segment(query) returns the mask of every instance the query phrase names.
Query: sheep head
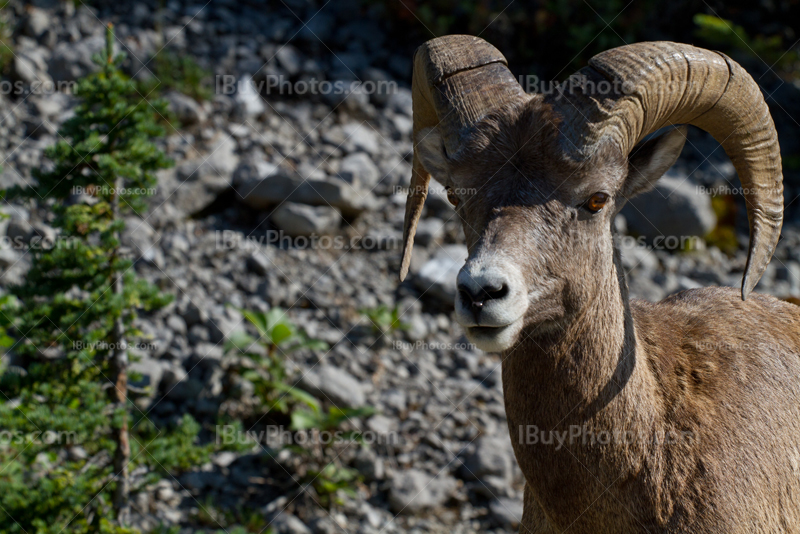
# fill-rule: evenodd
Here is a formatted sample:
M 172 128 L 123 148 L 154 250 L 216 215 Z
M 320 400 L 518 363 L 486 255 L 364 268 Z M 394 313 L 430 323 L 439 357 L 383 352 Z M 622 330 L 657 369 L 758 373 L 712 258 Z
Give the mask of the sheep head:
M 421 212 L 431 174 L 450 191 L 465 232 L 470 256 L 459 274 L 456 316 L 472 341 L 485 350 L 498 351 L 512 347 L 525 326 L 545 331 L 582 309 L 621 275 L 614 268 L 613 218 L 629 198 L 653 187 L 656 181 L 676 160 L 685 142 L 685 125 L 642 143 L 646 136 L 666 126 L 693 124 L 711 133 L 722 145 L 737 170 L 745 192 L 751 235 L 747 266 L 742 285 L 742 299 L 746 299 L 767 266 L 780 234 L 783 206 L 781 166 L 777 135 L 766 105 L 754 80 L 737 64 L 722 54 L 681 44 L 664 42 L 631 44 L 597 55 L 554 95 L 526 95 L 506 67 L 502 54 L 475 37 L 449 36 L 429 41 L 415 53 L 413 89 L 415 147 L 411 188 L 407 202 L 401 280 L 407 273 L 415 228 Z

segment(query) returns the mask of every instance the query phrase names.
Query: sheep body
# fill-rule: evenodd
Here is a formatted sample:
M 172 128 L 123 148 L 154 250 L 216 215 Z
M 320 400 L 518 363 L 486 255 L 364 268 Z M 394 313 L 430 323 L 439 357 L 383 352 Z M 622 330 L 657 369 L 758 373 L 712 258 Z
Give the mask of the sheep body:
M 800 532 L 800 307 L 768 296 L 754 294 L 745 302 L 733 288 L 707 288 L 682 292 L 656 304 L 632 299 L 623 321 L 612 321 L 616 329 L 607 329 L 608 312 L 591 316 L 579 339 L 542 336 L 521 343 L 504 359 L 503 372 L 509 428 L 517 457 L 527 481 L 522 532 L 629 533 L 753 533 Z M 561 448 L 528 439 L 530 426 L 548 430 L 587 429 Z M 621 350 L 608 350 L 612 338 L 623 338 Z M 564 354 L 557 362 L 551 358 L 554 353 Z

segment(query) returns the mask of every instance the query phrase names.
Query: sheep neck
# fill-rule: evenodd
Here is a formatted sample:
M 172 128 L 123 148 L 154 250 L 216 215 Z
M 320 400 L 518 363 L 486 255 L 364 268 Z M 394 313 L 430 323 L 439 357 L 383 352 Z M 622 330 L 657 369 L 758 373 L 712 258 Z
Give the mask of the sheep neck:
M 655 425 L 655 410 L 647 410 L 646 406 L 657 406 L 653 382 L 637 353 L 633 319 L 619 253 L 615 252 L 613 264 L 606 277 L 598 281 L 595 294 L 587 294 L 581 307 L 573 311 L 561 329 L 542 334 L 533 329 L 521 333 L 522 342 L 503 355 L 503 382 L 509 429 L 516 455 L 528 483 L 540 495 L 560 496 L 552 504 L 570 514 L 572 503 L 580 503 L 581 488 L 587 488 L 587 469 L 606 487 L 640 469 L 642 459 L 648 456 Z M 562 486 L 572 488 L 568 497 L 555 490 Z M 601 443 L 610 439 L 611 446 Z

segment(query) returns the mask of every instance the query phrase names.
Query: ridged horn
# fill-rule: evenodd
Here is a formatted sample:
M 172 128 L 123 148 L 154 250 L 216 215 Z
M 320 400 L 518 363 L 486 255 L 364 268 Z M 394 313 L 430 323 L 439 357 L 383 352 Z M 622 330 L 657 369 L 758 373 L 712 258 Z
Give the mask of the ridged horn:
M 404 280 L 409 270 L 414 237 L 427 193 L 431 177 L 415 153 L 423 130 L 436 127 L 441 135 L 447 155 L 454 156 L 470 133 L 472 126 L 488 113 L 515 100 L 526 97 L 525 93 L 508 68 L 504 56 L 494 47 L 478 37 L 463 35 L 451 35 L 430 40 L 418 48 L 414 55 L 412 80 L 413 140 L 415 150 L 412 165 L 412 177 L 406 205 L 403 235 L 404 241 L 399 280 Z
M 692 124 L 710 133 L 723 147 L 736 169 L 744 190 L 751 236 L 746 270 L 742 283 L 742 300 L 746 299 L 764 272 L 779 239 L 783 216 L 782 170 L 777 134 L 767 106 L 756 83 L 742 67 L 725 55 L 683 44 L 667 42 L 650 42 L 619 47 L 594 56 L 587 67 L 578 72 L 558 95 L 547 97 L 560 112 L 562 122 L 559 126 L 564 148 L 579 158 L 588 157 L 601 139 L 611 139 L 627 154 L 644 137 L 664 126 L 676 124 Z M 600 82 L 611 88 L 604 92 Z

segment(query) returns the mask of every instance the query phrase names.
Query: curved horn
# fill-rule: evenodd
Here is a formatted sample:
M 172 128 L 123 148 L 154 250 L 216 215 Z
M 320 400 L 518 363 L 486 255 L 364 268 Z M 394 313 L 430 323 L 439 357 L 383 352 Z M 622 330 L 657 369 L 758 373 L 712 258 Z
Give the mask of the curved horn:
M 505 58 L 496 48 L 480 38 L 464 35 L 451 35 L 430 40 L 418 48 L 414 53 L 412 85 L 413 125 L 413 141 L 415 149 L 420 140 L 420 131 L 437 126 L 443 140 L 446 153 L 451 157 L 456 154 L 473 125 L 488 113 L 526 95 L 507 67 Z M 416 229 L 428 190 L 430 176 L 415 153 L 412 164 L 412 177 L 406 205 L 403 236 L 404 242 L 399 280 L 403 281 L 408 272 Z
M 619 47 L 597 55 L 568 84 L 571 90 L 558 95 L 554 104 L 561 112 L 563 121 L 560 128 L 566 150 L 581 158 L 590 155 L 600 138 L 610 138 L 627 154 L 644 137 L 662 127 L 674 124 L 692 124 L 710 133 L 723 147 L 736 169 L 744 189 L 751 236 L 747 265 L 742 284 L 742 299 L 745 300 L 764 272 L 780 236 L 783 214 L 782 172 L 777 134 L 767 106 L 756 83 L 741 66 L 722 53 L 700 49 L 689 45 L 667 42 L 650 42 Z M 602 91 L 601 82 L 605 82 L 608 91 Z

